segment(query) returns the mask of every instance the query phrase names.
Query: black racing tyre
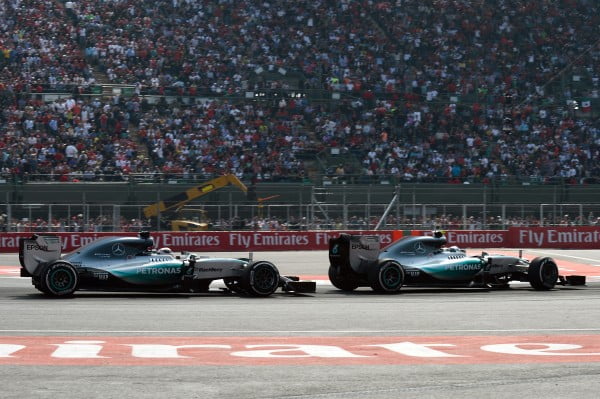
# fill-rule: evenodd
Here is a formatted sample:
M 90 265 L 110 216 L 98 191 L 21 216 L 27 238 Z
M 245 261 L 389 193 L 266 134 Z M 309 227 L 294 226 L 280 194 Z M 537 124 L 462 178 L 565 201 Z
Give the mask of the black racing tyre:
M 35 286 L 41 291 L 52 296 L 63 297 L 72 295 L 77 290 L 79 283 L 79 276 L 77 271 L 74 266 L 67 262 L 63 261 L 57 261 L 44 266 L 40 274 L 39 287 Z
M 339 267 L 332 265 L 329 266 L 328 275 L 329 279 L 333 286 L 343 291 L 354 291 L 359 286 L 359 282 L 353 276 L 349 275 L 342 275 L 339 271 Z
M 548 257 L 540 257 L 533 259 L 529 266 L 528 277 L 530 285 L 536 290 L 551 290 L 555 285 L 559 278 L 559 274 L 557 265 L 553 259 Z
M 265 297 L 269 296 L 275 292 L 279 286 L 280 280 L 280 276 L 277 268 L 272 263 L 264 261 L 258 261 L 247 266 L 242 281 L 242 287 L 248 295 L 259 297 Z
M 390 294 L 398 293 L 404 282 L 404 278 L 405 276 L 403 267 L 399 264 L 393 261 L 386 261 L 371 268 L 369 272 L 368 279 L 372 289 L 376 292 Z
M 41 284 L 40 279 L 39 277 L 33 277 L 32 282 L 35 288 L 39 291 L 45 294 L 50 295 L 50 292 Z

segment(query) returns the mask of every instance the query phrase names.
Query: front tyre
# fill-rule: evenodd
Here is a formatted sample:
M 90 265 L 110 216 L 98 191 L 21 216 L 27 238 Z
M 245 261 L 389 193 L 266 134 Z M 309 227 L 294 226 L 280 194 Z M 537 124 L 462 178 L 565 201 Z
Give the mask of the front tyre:
M 79 283 L 79 276 L 77 271 L 74 266 L 67 262 L 61 261 L 57 261 L 44 266 L 40 275 L 39 287 L 35 286 L 41 291 L 52 296 L 63 297 L 72 295 L 77 290 Z
M 249 265 L 246 269 L 242 283 L 243 288 L 249 295 L 259 297 L 266 297 L 271 295 L 276 291 L 279 286 L 280 278 L 278 270 L 272 263 L 264 261 L 259 261 Z
M 537 257 L 530 263 L 528 273 L 528 278 L 531 286 L 536 290 L 551 290 L 555 285 L 559 277 L 558 267 L 552 258 L 546 257 Z
M 403 267 L 399 264 L 393 261 L 387 261 L 373 267 L 369 272 L 368 279 L 372 289 L 376 292 L 390 294 L 398 293 L 404 281 L 404 276 L 405 276 Z

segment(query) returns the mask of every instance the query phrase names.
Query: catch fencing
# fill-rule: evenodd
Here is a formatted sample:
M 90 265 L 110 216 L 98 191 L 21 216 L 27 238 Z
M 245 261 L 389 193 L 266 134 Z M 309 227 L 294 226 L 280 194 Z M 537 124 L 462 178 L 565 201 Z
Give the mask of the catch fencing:
M 393 204 L 367 203 L 349 204 L 312 202 L 304 204 L 244 204 L 230 203 L 188 206 L 182 215 L 160 215 L 155 218 L 145 219 L 142 205 L 76 204 L 0 204 L 0 231 L 7 232 L 112 232 L 116 231 L 169 230 L 168 218 L 175 218 L 205 222 L 209 230 L 221 231 L 240 230 L 258 231 L 271 230 L 277 231 L 296 230 L 374 230 L 379 223 L 379 230 L 443 229 L 466 230 L 504 230 L 511 227 L 592 226 L 600 225 L 600 203 L 584 204 L 505 204 L 397 203 Z M 388 215 L 381 221 L 382 216 L 389 207 Z

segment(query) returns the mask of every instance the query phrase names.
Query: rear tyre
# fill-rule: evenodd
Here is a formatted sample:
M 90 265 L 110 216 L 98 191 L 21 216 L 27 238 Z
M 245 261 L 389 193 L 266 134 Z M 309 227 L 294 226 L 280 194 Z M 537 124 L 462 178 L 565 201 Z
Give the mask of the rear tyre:
M 41 272 L 40 277 L 39 285 L 35 285 L 39 290 L 49 295 L 59 297 L 71 296 L 77 290 L 79 283 L 79 276 L 77 271 L 74 266 L 67 262 L 61 261 L 57 261 L 44 266 Z
M 550 290 L 554 287 L 559 277 L 558 267 L 552 258 L 546 257 L 537 257 L 530 263 L 528 273 L 528 278 L 531 286 L 536 290 Z
M 359 282 L 354 278 L 350 275 L 342 275 L 339 270 L 340 268 L 333 265 L 330 265 L 328 272 L 329 279 L 333 286 L 343 291 L 351 292 L 355 290 L 359 286 Z
M 275 292 L 279 286 L 280 278 L 278 270 L 272 263 L 264 261 L 259 261 L 249 265 L 246 269 L 242 283 L 242 288 L 246 291 L 248 295 L 259 297 L 265 297 L 269 296 Z
M 392 261 L 387 261 L 373 267 L 370 271 L 368 277 L 371 288 L 376 292 L 380 293 L 393 294 L 398 293 L 404 281 L 404 271 L 401 265 Z
M 35 288 L 39 291 L 45 294 L 50 295 L 49 291 L 44 287 L 42 285 L 39 277 L 33 277 L 32 280 L 32 282 Z

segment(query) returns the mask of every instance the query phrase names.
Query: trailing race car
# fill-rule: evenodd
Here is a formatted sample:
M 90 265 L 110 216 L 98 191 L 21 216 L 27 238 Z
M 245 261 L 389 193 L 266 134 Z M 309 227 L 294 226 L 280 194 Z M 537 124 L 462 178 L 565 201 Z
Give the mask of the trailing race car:
M 175 255 L 167 248 L 153 250 L 154 243 L 148 232 L 141 232 L 138 237 L 108 237 L 99 239 L 71 253 L 61 257 L 60 238 L 55 236 L 34 236 L 21 240 L 19 251 L 22 277 L 32 277 L 32 283 L 39 291 L 52 296 L 69 296 L 79 289 L 111 291 L 174 292 L 208 292 L 210 283 L 214 280 L 222 279 L 229 290 L 242 295 L 265 297 L 271 295 L 280 287 L 287 292 L 314 292 L 317 284 L 311 281 L 301 281 L 295 276 L 280 276 L 278 269 L 272 263 L 265 261 L 253 261 L 247 258 L 216 258 L 202 257 L 186 253 Z
M 407 236 L 380 250 L 379 236 L 364 236 L 343 234 L 329 241 L 329 279 L 336 288 L 346 291 L 351 291 L 362 286 L 370 286 L 374 291 L 384 293 L 397 293 L 402 286 L 422 286 L 508 288 L 510 281 L 526 281 L 536 290 L 551 290 L 556 284 L 585 285 L 585 276 L 560 276 L 556 262 L 550 257 L 539 257 L 530 262 L 524 258 L 502 255 L 490 255 L 484 252 L 479 256 L 467 256 L 464 250 L 454 247 L 445 247 L 446 239 L 440 232 L 435 232 L 433 236 Z

